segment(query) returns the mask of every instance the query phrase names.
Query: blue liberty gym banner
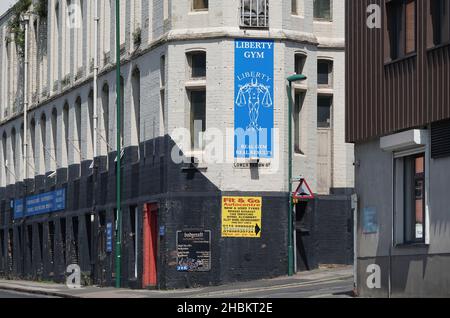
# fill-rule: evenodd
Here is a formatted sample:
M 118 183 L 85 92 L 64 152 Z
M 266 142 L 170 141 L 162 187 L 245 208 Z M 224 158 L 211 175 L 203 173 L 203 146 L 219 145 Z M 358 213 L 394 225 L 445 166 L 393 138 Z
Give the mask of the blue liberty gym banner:
M 60 189 L 55 191 L 37 195 L 28 197 L 26 199 L 26 209 L 25 213 L 27 217 L 32 216 L 54 212 L 64 210 L 66 205 L 66 189 Z M 24 217 L 24 199 L 14 200 L 14 218 L 17 219 Z
M 235 99 L 234 103 L 235 123 L 235 158 L 273 158 L 272 139 L 272 132 L 274 124 L 274 107 L 273 96 L 274 90 L 273 86 L 274 64 L 274 41 L 239 39 L 235 41 Z

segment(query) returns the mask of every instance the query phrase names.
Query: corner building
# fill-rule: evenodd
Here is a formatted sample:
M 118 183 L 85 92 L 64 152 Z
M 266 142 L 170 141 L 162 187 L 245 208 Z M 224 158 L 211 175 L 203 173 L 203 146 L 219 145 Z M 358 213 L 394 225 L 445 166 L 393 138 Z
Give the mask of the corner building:
M 353 146 L 344 142 L 344 9 L 338 1 L 279 1 L 261 0 L 161 1 L 121 1 L 121 62 L 122 129 L 119 133 L 123 145 L 122 162 L 122 286 L 129 287 L 181 288 L 279 276 L 287 274 L 288 184 L 287 77 L 294 73 L 305 74 L 309 79 L 293 85 L 293 175 L 304 175 L 316 195 L 316 200 L 297 206 L 295 234 L 297 270 L 312 269 L 322 263 L 352 263 L 352 238 L 347 226 L 350 216 L 349 199 L 353 186 Z M 7 26 L 14 13 L 11 9 L 0 18 L 1 117 L 0 122 L 0 276 L 64 281 L 67 264 L 80 264 L 85 283 L 107 286 L 115 282 L 116 135 L 115 18 L 115 1 L 33 1 L 33 7 L 43 3 L 48 10 L 31 16 L 29 24 L 29 85 L 26 93 L 30 102 L 26 133 L 23 127 L 23 90 L 24 64 Z M 270 81 L 262 86 L 264 79 L 252 74 L 247 84 L 258 86 L 258 99 L 252 100 L 250 91 L 243 91 L 244 107 L 237 107 L 239 69 L 235 69 L 238 41 L 266 44 L 264 54 L 273 54 L 273 60 L 265 70 Z M 270 138 L 271 157 L 263 158 L 235 158 L 233 135 L 226 135 L 227 129 L 233 132 L 237 121 L 236 109 L 256 124 L 275 129 Z M 257 199 L 255 233 L 223 235 L 223 200 Z M 205 134 L 212 131 L 222 135 L 218 160 L 205 160 Z M 99 15 L 98 53 L 94 51 L 94 6 L 97 2 Z M 97 102 L 94 101 L 94 54 L 98 54 Z M 249 58 L 267 60 L 260 49 L 247 53 Z M 49 203 L 49 212 L 32 202 Z M 27 156 L 22 155 L 24 139 L 28 139 Z M 251 114 L 250 103 L 260 112 L 256 116 Z M 173 161 L 173 153 L 181 155 L 182 162 Z M 72 5 L 80 6 L 74 19 Z

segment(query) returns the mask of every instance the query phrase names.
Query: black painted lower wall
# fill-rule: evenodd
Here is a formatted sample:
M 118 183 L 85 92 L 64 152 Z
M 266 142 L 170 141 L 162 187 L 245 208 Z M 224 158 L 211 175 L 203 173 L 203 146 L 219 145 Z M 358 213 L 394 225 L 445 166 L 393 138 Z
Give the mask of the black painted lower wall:
M 121 281 L 123 287 L 142 288 L 143 256 L 142 238 L 143 234 L 143 208 L 146 203 L 158 204 L 158 227 L 163 226 L 164 230 L 158 237 L 158 255 L 157 264 L 158 288 L 167 289 L 223 284 L 229 282 L 275 277 L 287 274 L 287 193 L 252 193 L 246 192 L 222 193 L 193 166 L 173 163 L 169 155 L 174 144 L 168 137 L 148 141 L 137 147 L 126 148 L 122 163 L 122 266 Z M 64 282 L 66 277 L 65 268 L 70 264 L 79 264 L 83 273 L 82 278 L 83 283 L 110 286 L 115 284 L 114 248 L 111 254 L 106 252 L 106 224 L 110 222 L 115 225 L 116 184 L 115 153 L 110 153 L 108 157 L 97 158 L 93 170 L 90 161 L 58 170 L 56 177 L 42 176 L 0 189 L 0 277 Z M 243 196 L 261 196 L 263 200 L 262 221 L 261 239 L 221 238 L 221 199 L 222 195 Z M 212 235 L 211 248 L 211 272 L 178 272 L 176 268 L 176 232 L 182 230 L 210 230 Z M 47 192 L 62 187 L 67 189 L 66 211 L 14 221 L 11 200 L 28 195 Z M 325 250 L 315 256 L 317 260 L 326 259 L 332 262 L 341 255 L 332 249 L 330 256 Z M 317 235 L 320 249 L 328 244 Z M 324 220 L 324 233 L 333 225 Z M 320 200 L 315 203 L 317 211 L 329 208 L 320 206 Z M 333 232 L 345 231 L 347 229 L 334 226 Z M 137 277 L 135 273 L 135 264 L 137 264 Z M 135 229 L 135 218 L 138 225 Z

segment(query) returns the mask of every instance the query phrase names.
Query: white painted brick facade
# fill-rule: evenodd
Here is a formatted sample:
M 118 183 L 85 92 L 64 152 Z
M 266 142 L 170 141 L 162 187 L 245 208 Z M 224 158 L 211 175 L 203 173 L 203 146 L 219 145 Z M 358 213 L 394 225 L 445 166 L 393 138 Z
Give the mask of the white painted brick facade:
M 274 126 L 279 129 L 279 141 L 276 145 L 280 164 L 275 171 L 260 169 L 257 179 L 250 170 L 234 169 L 232 163 L 207 164 L 207 170 L 203 171 L 206 177 L 223 191 L 287 191 L 287 100 L 285 78 L 294 72 L 294 54 L 299 51 L 305 52 L 307 57 L 304 73 L 307 77 L 307 90 L 302 117 L 301 136 L 305 155 L 294 155 L 294 175 L 304 174 L 314 191 L 317 180 L 317 57 L 331 58 L 334 62 L 333 105 L 332 178 L 331 188 L 352 188 L 354 183 L 353 170 L 353 147 L 344 141 L 345 96 L 344 17 L 344 7 L 340 1 L 333 0 L 333 22 L 313 22 L 313 0 L 298 1 L 302 15 L 298 16 L 291 15 L 291 1 L 270 1 L 270 28 L 266 30 L 247 30 L 239 28 L 239 0 L 210 0 L 208 12 L 191 12 L 191 2 L 182 0 L 140 0 L 141 16 L 134 18 L 130 12 L 137 1 L 127 1 L 127 10 L 120 17 L 126 17 L 125 26 L 126 42 L 122 70 L 125 86 L 125 115 L 124 146 L 137 144 L 131 133 L 135 131 L 131 99 L 132 95 L 131 80 L 133 70 L 138 67 L 141 75 L 140 142 L 163 135 L 160 101 L 160 59 L 163 54 L 166 58 L 166 99 L 165 103 L 166 133 L 170 134 L 174 129 L 188 126 L 189 104 L 186 91 L 186 52 L 195 49 L 201 49 L 207 51 L 207 128 L 216 128 L 225 134 L 226 129 L 234 127 L 234 38 L 249 37 L 275 39 L 274 89 L 275 121 Z M 48 41 L 47 56 L 37 56 L 37 48 L 30 51 L 30 74 L 47 75 L 44 83 L 32 83 L 29 96 L 38 95 L 30 107 L 29 122 L 34 118 L 36 125 L 34 149 L 35 159 L 30 165 L 35 167 L 37 175 L 56 169 L 56 163 L 45 162 L 40 137 L 41 118 L 44 113 L 47 120 L 46 145 L 52 145 L 51 128 L 52 109 L 57 109 L 57 142 L 55 156 L 60 165 L 78 163 L 79 155 L 70 142 L 64 145 L 63 108 L 65 104 L 69 105 L 69 140 L 75 140 L 75 101 L 79 96 L 82 102 L 81 125 L 81 151 L 83 159 L 93 159 L 88 103 L 88 97 L 93 85 L 89 59 L 92 55 L 93 37 L 87 30 L 93 30 L 93 21 L 84 20 L 83 51 L 83 77 L 76 81 L 75 49 L 79 50 L 72 31 L 70 62 L 63 68 L 71 70 L 71 83 L 63 88 L 61 82 L 65 75 L 62 71 L 62 54 L 52 41 Z M 101 4 L 100 9 L 100 23 L 99 54 L 100 74 L 98 84 L 99 132 L 105 137 L 105 129 L 102 125 L 102 88 L 106 82 L 109 87 L 109 147 L 101 138 L 98 142 L 100 154 L 106 154 L 107 149 L 115 149 L 115 101 L 116 79 L 112 63 L 115 58 L 114 4 L 110 9 L 110 26 L 104 25 L 107 20 L 105 10 L 108 6 Z M 0 145 L 4 133 L 8 142 L 6 154 L 0 146 L 0 187 L 15 181 L 5 168 L 5 155 L 11 160 L 11 132 L 14 126 L 18 141 L 23 117 L 17 112 L 4 117 L 3 110 L 11 106 L 2 99 L 0 122 Z M 137 25 L 142 28 L 140 51 L 134 55 L 133 34 Z M 21 181 L 21 143 L 16 149 L 16 178 Z M 7 20 L 7 14 L 0 19 L 0 32 L 3 46 Z M 52 39 L 54 19 L 50 10 L 48 20 L 48 38 Z M 0 45 L 0 68 L 3 74 L 6 58 Z M 85 17 L 93 17 L 93 6 L 89 11 L 85 0 Z M 168 4 L 168 19 L 164 21 L 164 4 Z M 1 78 L 0 88 L 4 97 L 5 78 Z M 104 63 L 105 53 L 110 55 L 110 63 Z M 38 69 L 39 60 L 50 59 Z M 57 90 L 53 92 L 54 80 L 58 80 Z M 50 95 L 42 94 L 46 87 Z M 48 0 L 53 7 L 55 0 Z M 57 74 L 58 78 L 53 79 L 52 74 Z M 49 68 L 43 73 L 46 64 Z M 37 76 L 31 76 L 33 82 Z

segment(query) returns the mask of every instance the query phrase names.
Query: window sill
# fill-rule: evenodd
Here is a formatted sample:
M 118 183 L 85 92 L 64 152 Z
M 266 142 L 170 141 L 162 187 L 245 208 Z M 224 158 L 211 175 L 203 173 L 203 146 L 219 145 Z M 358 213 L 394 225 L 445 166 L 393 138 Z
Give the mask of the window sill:
M 332 96 L 334 93 L 334 89 L 329 87 L 326 88 L 322 87 L 319 86 L 317 89 L 317 94 L 322 95 Z
M 198 89 L 205 88 L 206 86 L 206 79 L 202 78 L 198 79 L 191 79 L 187 81 L 186 80 L 185 87 L 188 89 Z
M 314 18 L 313 21 L 313 23 L 326 24 L 332 24 L 333 22 L 333 20 L 332 19 L 328 19 Z
M 187 14 L 192 15 L 207 14 L 209 13 L 209 10 L 207 9 L 194 9 L 192 10 Z
M 450 46 L 450 42 L 446 42 L 444 43 L 432 46 L 428 48 L 427 49 L 427 53 L 431 53 L 432 52 L 440 49 L 443 48 Z
M 304 91 L 304 92 L 308 90 L 308 84 L 305 82 L 301 82 L 303 83 L 293 83 L 293 86 L 294 90 L 303 91 Z
M 385 67 L 388 66 L 413 58 L 417 57 L 417 52 L 414 52 L 396 59 L 395 60 L 387 61 L 384 64 Z
M 421 248 L 426 249 L 424 248 L 429 248 L 430 244 L 422 243 L 399 243 L 401 244 L 397 244 L 393 247 L 400 249 L 417 248 Z

